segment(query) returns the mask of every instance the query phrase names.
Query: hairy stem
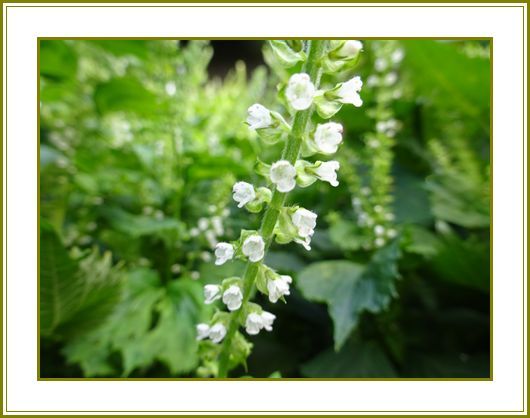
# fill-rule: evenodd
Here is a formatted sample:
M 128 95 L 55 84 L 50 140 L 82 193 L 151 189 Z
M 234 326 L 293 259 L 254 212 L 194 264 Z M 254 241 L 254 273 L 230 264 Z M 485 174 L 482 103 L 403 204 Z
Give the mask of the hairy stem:
M 306 110 L 297 112 L 294 118 L 293 124 L 282 154 L 282 159 L 294 164 L 298 158 L 303 138 L 307 131 L 313 110 L 313 105 Z M 287 194 L 274 190 L 272 198 L 263 218 L 260 229 L 260 234 L 265 242 L 266 251 L 272 242 L 274 229 L 281 210 L 284 205 Z M 314 40 L 308 42 L 308 57 L 302 71 L 308 74 L 314 85 L 318 88 L 321 76 L 321 69 L 319 62 L 324 52 L 326 41 Z M 242 308 L 231 314 L 228 329 L 219 358 L 219 364 L 218 377 L 225 378 L 228 374 L 231 346 L 234 336 L 238 329 Z M 248 302 L 258 271 L 259 263 L 248 262 L 243 277 L 243 305 Z

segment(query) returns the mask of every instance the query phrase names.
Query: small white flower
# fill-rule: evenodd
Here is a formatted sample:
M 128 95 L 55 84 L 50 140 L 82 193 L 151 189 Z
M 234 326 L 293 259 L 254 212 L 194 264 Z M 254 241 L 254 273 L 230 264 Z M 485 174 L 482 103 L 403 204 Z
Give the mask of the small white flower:
M 217 237 L 214 230 L 207 230 L 205 233 L 205 237 L 209 244 L 211 248 L 213 248 L 217 245 L 218 241 L 216 237 Z
M 204 218 L 200 218 L 198 221 L 198 226 L 199 230 L 203 231 L 207 229 L 209 225 L 209 223 L 208 219 Z
M 239 286 L 235 285 L 231 285 L 223 294 L 222 299 L 223 303 L 225 303 L 230 311 L 234 311 L 240 308 L 242 304 L 243 295 Z
M 339 102 L 347 104 L 351 104 L 357 107 L 362 106 L 362 100 L 359 94 L 363 84 L 359 76 L 355 76 L 350 80 L 343 83 L 338 90 L 337 93 L 339 97 Z
M 250 313 L 247 317 L 245 323 L 245 327 L 247 334 L 252 335 L 257 335 L 263 327 L 264 326 L 262 318 L 262 316 L 256 313 Z
M 337 180 L 337 175 L 336 171 L 341 167 L 338 161 L 329 161 L 327 162 L 322 162 L 320 166 L 315 169 L 315 173 L 320 180 L 328 182 L 334 187 L 336 187 L 340 184 Z
M 198 341 L 208 338 L 209 334 L 210 328 L 207 324 L 203 323 L 201 323 L 196 326 L 197 335 L 196 338 L 197 342 Z
M 282 296 L 290 294 L 289 284 L 292 282 L 292 278 L 287 275 L 281 275 L 277 278 L 272 280 L 267 281 L 267 287 L 269 294 L 269 299 L 272 303 L 276 303 Z
M 375 239 L 374 243 L 376 247 L 381 247 L 385 245 L 385 241 L 384 238 L 379 237 Z
M 314 136 L 314 140 L 319 152 L 326 154 L 332 154 L 336 152 L 340 143 L 342 142 L 342 136 L 343 128 L 341 124 L 333 122 L 322 124 L 318 124 Z
M 266 331 L 272 331 L 272 327 L 273 323 L 276 318 L 277 317 L 273 314 L 269 312 L 263 311 L 261 315 L 261 319 L 263 324 L 263 329 L 264 327 Z
M 385 217 L 386 220 L 393 221 L 395 219 L 395 215 L 392 213 L 386 213 L 384 217 Z
M 294 189 L 296 183 L 295 179 L 296 175 L 296 170 L 292 164 L 285 160 L 280 160 L 274 163 L 273 163 L 270 169 L 270 180 L 275 184 L 279 192 L 285 193 L 290 191 Z
M 262 259 L 264 255 L 265 244 L 262 237 L 259 235 L 251 235 L 245 240 L 242 246 L 242 251 L 244 255 L 248 257 L 251 262 L 256 262 Z
M 200 277 L 200 273 L 197 271 L 192 271 L 190 274 L 190 278 L 193 280 L 198 280 Z
M 362 206 L 362 202 L 361 201 L 358 197 L 354 197 L 353 199 L 352 197 L 352 206 L 356 208 L 358 208 Z
M 211 218 L 211 223 L 214 231 L 217 236 L 219 236 L 223 235 L 224 231 L 223 224 L 222 226 L 222 221 L 221 217 L 217 216 L 215 216 Z
M 220 286 L 216 285 L 204 285 L 204 290 L 205 304 L 210 304 L 212 303 L 221 297 L 221 290 Z
M 383 211 L 383 207 L 380 205 L 375 205 L 374 208 L 373 207 L 375 213 L 382 213 Z
M 217 343 L 221 342 L 224 338 L 227 332 L 226 328 L 223 324 L 219 323 L 217 323 L 210 328 L 209 333 L 209 338 L 210 338 L 212 342 Z
M 385 233 L 385 229 L 384 227 L 380 225 L 376 225 L 374 228 L 374 232 L 376 236 L 383 236 Z
M 387 232 L 387 237 L 391 239 L 396 237 L 397 235 L 397 231 L 394 229 L 389 229 Z
M 225 263 L 227 261 L 232 259 L 234 255 L 234 246 L 228 243 L 222 242 L 216 245 L 215 250 L 216 261 L 215 262 L 216 265 L 221 265 Z
M 198 236 L 200 232 L 198 228 L 191 228 L 190 231 L 190 236 L 194 237 Z
M 166 83 L 165 88 L 166 93 L 170 96 L 174 96 L 177 90 L 176 85 L 174 82 L 171 81 Z
M 307 236 L 302 239 L 300 238 L 294 238 L 294 242 L 301 245 L 308 251 L 312 250 L 311 249 L 310 243 L 311 245 L 311 236 Z
M 256 195 L 253 185 L 246 182 L 241 181 L 234 184 L 232 191 L 233 193 L 233 199 L 238 203 L 238 207 L 241 208 L 251 201 L 255 199 Z
M 298 208 L 291 216 L 292 222 L 298 229 L 298 235 L 303 238 L 312 236 L 314 233 L 314 229 L 316 225 L 317 214 L 303 208 Z
M 391 72 L 386 75 L 384 80 L 386 85 L 388 86 L 392 85 L 397 82 L 398 77 L 396 73 L 395 72 Z
M 254 104 L 247 109 L 248 115 L 246 121 L 251 129 L 260 129 L 269 127 L 272 123 L 271 115 L 269 110 L 260 104 Z
M 399 48 L 400 49 L 396 49 L 391 55 L 391 61 L 395 64 L 397 64 L 401 62 L 404 57 L 404 53 L 403 49 Z
M 374 66 L 376 70 L 376 71 L 380 72 L 384 71 L 388 68 L 388 64 L 385 59 L 381 58 L 377 58 L 375 61 Z
M 299 73 L 297 74 L 293 74 L 290 78 L 285 93 L 287 99 L 290 105 L 296 110 L 305 110 L 311 106 L 315 92 L 315 88 L 308 75 L 304 73 Z

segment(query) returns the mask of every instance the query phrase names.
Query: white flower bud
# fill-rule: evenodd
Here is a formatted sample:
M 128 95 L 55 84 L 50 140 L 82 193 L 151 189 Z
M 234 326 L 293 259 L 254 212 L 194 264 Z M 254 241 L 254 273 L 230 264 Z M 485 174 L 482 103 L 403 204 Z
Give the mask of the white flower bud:
M 307 109 L 311 106 L 315 92 L 315 88 L 308 75 L 304 73 L 299 73 L 297 74 L 293 74 L 290 78 L 285 93 L 287 99 L 292 108 L 299 111 Z
M 392 63 L 397 64 L 401 62 L 404 57 L 404 53 L 403 49 L 399 48 L 400 49 L 396 49 L 391 55 L 391 59 Z
M 233 199 L 238 203 L 238 207 L 241 208 L 247 204 L 255 199 L 256 195 L 253 185 L 246 182 L 238 182 L 234 184 L 232 191 L 233 193 Z
M 212 303 L 221 297 L 221 290 L 220 286 L 216 285 L 204 285 L 204 290 L 205 304 L 210 304 Z
M 246 121 L 251 129 L 260 129 L 270 127 L 272 124 L 272 118 L 269 110 L 260 104 L 254 104 L 247 109 L 248 115 Z
M 208 228 L 209 224 L 209 223 L 208 219 L 204 218 L 200 218 L 198 221 L 198 226 L 199 230 L 204 231 Z
M 265 242 L 264 244 L 263 238 L 259 235 L 251 235 L 245 240 L 242 246 L 242 251 L 244 255 L 248 257 L 251 262 L 256 262 L 261 260 L 264 256 Z
M 242 304 L 243 295 L 239 286 L 235 285 L 231 285 L 223 294 L 222 299 L 223 303 L 225 303 L 230 311 L 234 311 L 240 308 Z
M 315 169 L 315 173 L 320 180 L 328 182 L 334 187 L 338 186 L 339 182 L 337 180 L 337 175 L 336 171 L 340 168 L 339 162 L 335 161 L 330 161 L 326 162 L 322 162 L 320 166 Z
M 319 152 L 326 154 L 332 154 L 336 152 L 340 143 L 342 142 L 342 136 L 343 128 L 341 124 L 333 122 L 322 124 L 318 124 L 314 136 L 314 140 Z
M 210 329 L 211 328 L 207 325 L 209 324 L 201 323 L 196 326 L 197 335 L 196 338 L 197 342 L 198 341 L 208 338 Z
M 261 315 L 260 315 L 256 313 L 250 313 L 247 317 L 245 323 L 245 329 L 248 335 L 257 335 L 263 326 L 263 321 Z
M 280 275 L 278 278 L 267 281 L 267 289 L 269 293 L 269 298 L 270 302 L 275 303 L 279 300 L 282 296 L 290 294 L 289 284 L 292 282 L 292 278 L 287 275 Z
M 234 255 L 234 246 L 228 243 L 222 242 L 216 245 L 215 250 L 216 261 L 215 262 L 216 265 L 221 265 L 225 263 L 227 261 L 232 259 Z
M 397 235 L 397 231 L 394 229 L 389 229 L 387 232 L 387 237 L 391 239 L 396 237 Z
M 215 216 L 211 218 L 211 223 L 214 231 L 217 236 L 219 236 L 223 235 L 224 231 L 223 224 L 222 226 L 222 221 L 221 217 L 217 216 Z
M 316 225 L 317 214 L 303 208 L 298 208 L 291 216 L 292 222 L 298 229 L 298 235 L 303 238 L 309 237 L 314 234 L 314 229 Z
M 337 52 L 341 57 L 347 58 L 351 57 L 352 58 L 354 57 L 362 50 L 363 46 L 362 42 L 357 40 L 347 40 Z
M 272 327 L 273 323 L 276 318 L 277 317 L 273 314 L 269 312 L 263 311 L 261 315 L 262 324 L 266 331 L 272 331 Z
M 285 193 L 290 191 L 294 189 L 296 183 L 295 179 L 296 175 L 296 170 L 294 166 L 285 160 L 279 160 L 271 165 L 270 172 L 270 179 L 276 186 L 279 191 Z
M 340 102 L 346 104 L 351 104 L 357 107 L 362 106 L 362 100 L 359 94 L 363 84 L 359 76 L 355 76 L 350 80 L 341 84 L 341 85 L 337 92 Z
M 225 336 L 227 331 L 225 326 L 221 323 L 217 323 L 210 328 L 209 333 L 209 337 L 213 343 L 219 343 L 223 340 Z
M 381 247 L 385 245 L 385 241 L 384 238 L 379 237 L 375 239 L 374 243 L 376 247 Z

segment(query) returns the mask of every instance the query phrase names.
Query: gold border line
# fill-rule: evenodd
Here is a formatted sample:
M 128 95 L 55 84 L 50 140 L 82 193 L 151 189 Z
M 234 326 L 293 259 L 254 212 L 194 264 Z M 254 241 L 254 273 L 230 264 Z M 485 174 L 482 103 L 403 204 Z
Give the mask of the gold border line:
M 433 6 L 429 5 L 417 6 L 398 6 L 390 5 L 382 6 L 384 5 L 358 6 L 327 6 L 305 5 L 305 7 L 374 7 L 480 7 L 484 8 L 493 7 L 512 7 L 523 8 L 523 32 L 525 29 L 524 10 L 524 6 L 523 4 L 527 2 L 520 3 L 518 1 L 517 4 L 522 4 L 518 6 L 481 5 L 473 6 L 456 5 L 440 6 Z M 155 5 L 151 6 L 129 5 L 128 7 L 240 7 L 304 7 L 303 5 L 297 6 L 289 6 L 287 5 L 283 6 L 279 5 L 271 6 L 251 6 L 247 5 L 235 6 L 216 6 L 208 5 L 198 4 L 194 6 L 187 6 L 183 5 L 179 6 L 157 6 Z M 349 412 L 410 412 L 414 413 L 431 412 L 438 412 L 436 411 L 260 411 L 263 412 L 326 412 L 332 413 Z M 118 6 L 105 5 L 89 6 L 90 5 L 83 6 L 73 5 L 56 6 L 24 5 L 11 5 L 8 7 L 127 7 L 126 5 Z M 120 412 L 154 412 L 158 413 L 169 412 L 180 412 L 178 411 L 40 411 L 43 412 L 62 412 L 66 413 L 71 412 L 111 412 L 115 413 Z M 490 110 L 490 150 L 493 151 L 493 141 L 492 132 L 493 120 L 492 107 Z M 210 413 L 215 412 L 242 412 L 240 413 L 249 412 L 261 412 L 259 411 L 180 411 L 183 412 L 206 412 Z M 445 412 L 512 412 L 524 412 L 522 411 L 442 411 Z M 490 361 L 492 361 L 493 345 L 493 339 L 491 333 L 490 342 Z M 6 21 L 6 59 L 7 57 L 7 10 L 8 6 L 6 4 L 6 15 L 5 13 Z M 6 195 L 7 193 L 7 139 L 6 141 Z M 493 176 L 493 152 L 490 152 L 491 156 L 491 176 Z M 493 302 L 491 297 L 490 300 L 490 304 L 491 308 L 490 317 L 490 323 L 492 323 L 492 310 Z M 493 66 L 491 63 L 491 87 L 493 87 Z M 3 62 L 2 71 L 2 76 L 5 67 L 6 77 L 7 82 L 7 67 Z M 6 215 L 6 223 L 5 227 L 6 235 L 7 240 L 7 207 L 5 207 Z M 490 105 L 492 105 L 493 101 L 493 91 L 491 88 Z M 7 279 L 6 281 L 6 315 L 7 313 Z M 28 412 L 33 413 L 39 411 L 7 411 L 10 412 Z M 289 379 L 262 379 L 266 381 L 273 380 L 291 380 Z M 493 198 L 491 194 L 490 202 L 491 210 L 493 205 Z M 7 133 L 7 106 L 6 109 L 6 119 L 5 123 L 6 127 L 6 135 Z M 490 285 L 492 285 L 492 269 L 490 272 Z M 251 380 L 249 379 L 227 379 L 230 380 L 235 380 L 239 381 L 244 380 Z M 370 38 L 373 39 L 388 39 L 393 37 L 385 37 L 383 38 Z M 492 229 L 490 233 L 490 244 L 493 237 L 492 234 Z M 6 249 L 6 259 L 5 261 L 7 269 L 7 246 Z M 0 175 L 0 179 L 4 180 L 3 179 L 3 170 Z M 6 105 L 7 103 L 7 83 L 6 84 Z M 3 240 L 0 244 L 0 248 L 3 248 Z M 0 155 L 3 156 L 3 148 L 0 152 Z M 523 88 L 524 86 L 524 70 L 523 72 Z M 491 287 L 490 292 L 492 296 L 493 287 Z M 7 363 L 6 365 L 6 381 L 7 379 Z M 2 8 L 2 12 L 0 12 L 3 18 L 4 13 Z M 99 3 L 99 0 L 96 0 L 92 3 Z M 345 0 L 340 0 L 336 3 L 341 3 Z M 125 38 L 123 39 L 138 39 L 140 38 Z M 523 40 L 523 55 L 525 49 Z M 523 111 L 524 109 L 524 94 L 523 96 Z M 39 190 L 38 193 L 40 193 L 40 183 L 38 183 Z M 93 380 L 88 378 L 83 379 L 78 380 Z M 274 3 L 277 1 L 273 0 L 268 3 Z M 175 381 L 175 379 L 162 379 L 167 380 Z M 6 387 L 6 401 L 7 399 L 7 385 Z M 493 42 L 491 42 L 491 47 L 493 50 Z M 6 322 L 6 334 L 7 332 L 7 320 Z M 6 359 L 7 357 L 7 345 L 6 347 Z M 523 360 L 524 362 L 525 356 L 523 352 Z M 3 363 L 0 367 L 0 372 L 2 369 Z M 2 230 L 3 228 L 3 217 L 2 219 Z M 181 379 L 187 381 L 192 379 Z M 162 0 L 161 3 L 165 3 L 166 1 Z M 3 19 L 2 20 L 2 31 L 3 29 Z M 5 204 L 4 200 L 2 195 L 3 204 Z M 341 379 L 330 379 L 333 380 L 343 380 Z M 406 379 L 395 379 L 398 380 L 408 380 Z M 3 287 L 0 291 L 1 291 L 3 295 Z M 2 169 L 3 167 L 3 158 L 2 160 Z M 3 190 L 3 181 L 1 186 Z M 492 251 L 492 245 L 489 251 Z M 492 265 L 492 256 L 491 258 L 491 267 Z M 2 299 L 2 308 L 3 306 L 3 297 Z M 260 379 L 251 379 L 254 380 L 262 380 Z M 442 379 L 433 379 L 436 380 L 444 380 Z M 2 45 L 2 53 L 3 51 L 3 43 Z M 493 225 L 489 226 L 493 229 Z M 523 293 L 523 301 L 524 299 L 524 291 Z M 213 379 L 205 379 L 210 381 Z M 3 85 L 1 90 L 3 92 Z M 16 2 L 19 3 L 25 3 L 23 2 Z M 194 416 L 200 416 L 198 415 L 191 415 Z M 134 0 L 133 3 L 137 3 Z M 524 143 L 523 145 L 523 151 L 524 149 Z M 1 263 L 0 266 L 4 266 Z M 2 317 L 3 315 L 3 309 L 2 311 Z M 2 323 L 2 329 L 3 327 L 3 321 Z M 64 380 L 70 380 L 69 378 Z M 94 380 L 100 380 L 99 378 Z M 138 380 L 144 380 L 143 378 Z M 419 380 L 425 380 L 424 378 Z M 7 404 L 6 406 L 6 412 L 7 410 Z M 135 416 L 141 416 L 140 414 Z M 166 38 L 160 38 L 163 39 L 168 39 Z M 184 38 L 187 39 L 192 39 L 190 38 Z M 218 38 L 221 39 L 226 39 L 224 38 Z M 44 380 L 49 380 L 47 379 L 41 379 Z M 132 379 L 126 379 L 129 380 L 134 380 Z M 490 3 L 488 0 L 486 2 Z M 40 255 L 38 253 L 38 258 Z M 40 147 L 40 144 L 37 145 Z M 37 180 L 40 182 L 40 179 Z M 308 2 L 312 2 L 311 0 Z M 492 50 L 490 53 L 492 54 Z M 37 94 L 39 95 L 39 91 Z M 523 159 L 524 161 L 524 154 Z M 524 235 L 523 238 L 524 241 Z M 2 272 L 3 275 L 3 269 Z

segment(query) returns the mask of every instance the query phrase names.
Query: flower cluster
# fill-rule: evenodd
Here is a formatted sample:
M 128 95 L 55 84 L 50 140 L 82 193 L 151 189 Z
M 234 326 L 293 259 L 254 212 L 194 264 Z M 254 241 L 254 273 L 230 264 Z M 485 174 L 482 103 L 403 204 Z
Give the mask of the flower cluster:
M 319 89 L 319 72 L 324 71 L 334 72 L 350 67 L 357 59 L 363 45 L 358 41 L 311 41 L 306 43 L 307 52 L 299 43 L 284 41 L 271 41 L 270 45 L 279 63 L 286 67 L 291 67 L 302 61 L 302 71 L 290 75 L 284 86 L 280 91 L 287 107 L 293 114 L 292 127 L 281 114 L 256 103 L 248 108 L 247 125 L 267 144 L 285 140 L 286 144 L 281 158 L 269 164 L 258 160 L 255 168 L 257 173 L 265 178 L 266 184 L 259 187 L 244 181 L 237 181 L 232 187 L 232 196 L 238 208 L 244 208 L 254 214 L 266 209 L 260 230 L 242 230 L 238 240 L 217 243 L 215 247 L 215 265 L 221 265 L 237 258 L 247 261 L 247 268 L 244 277 L 232 277 L 225 279 L 219 284 L 207 284 L 204 289 L 205 304 L 211 304 L 219 300 L 225 305 L 228 312 L 217 312 L 209 324 L 199 324 L 197 328 L 198 340 L 208 339 L 215 344 L 224 340 L 219 362 L 219 375 L 225 375 L 226 363 L 237 357 L 234 353 L 242 345 L 247 353 L 248 349 L 238 328 L 243 327 L 248 335 L 256 335 L 262 330 L 271 331 L 276 317 L 248 299 L 254 286 L 274 304 L 289 295 L 292 278 L 269 267 L 264 262 L 266 249 L 274 239 L 279 244 L 295 242 L 309 251 L 317 222 L 317 214 L 303 207 L 284 205 L 285 195 L 296 187 L 307 187 L 318 181 L 326 182 L 336 188 L 339 184 L 337 173 L 341 165 L 335 160 L 322 161 L 318 159 L 311 161 L 303 159 L 317 154 L 324 156 L 332 155 L 338 150 L 343 138 L 343 126 L 333 121 L 312 125 L 311 113 L 315 110 L 324 119 L 329 119 L 345 104 L 362 105 L 360 94 L 362 82 L 358 76 L 324 89 Z M 293 145 L 290 141 L 297 143 L 295 152 L 289 151 Z M 311 52 L 311 42 L 317 44 Z

